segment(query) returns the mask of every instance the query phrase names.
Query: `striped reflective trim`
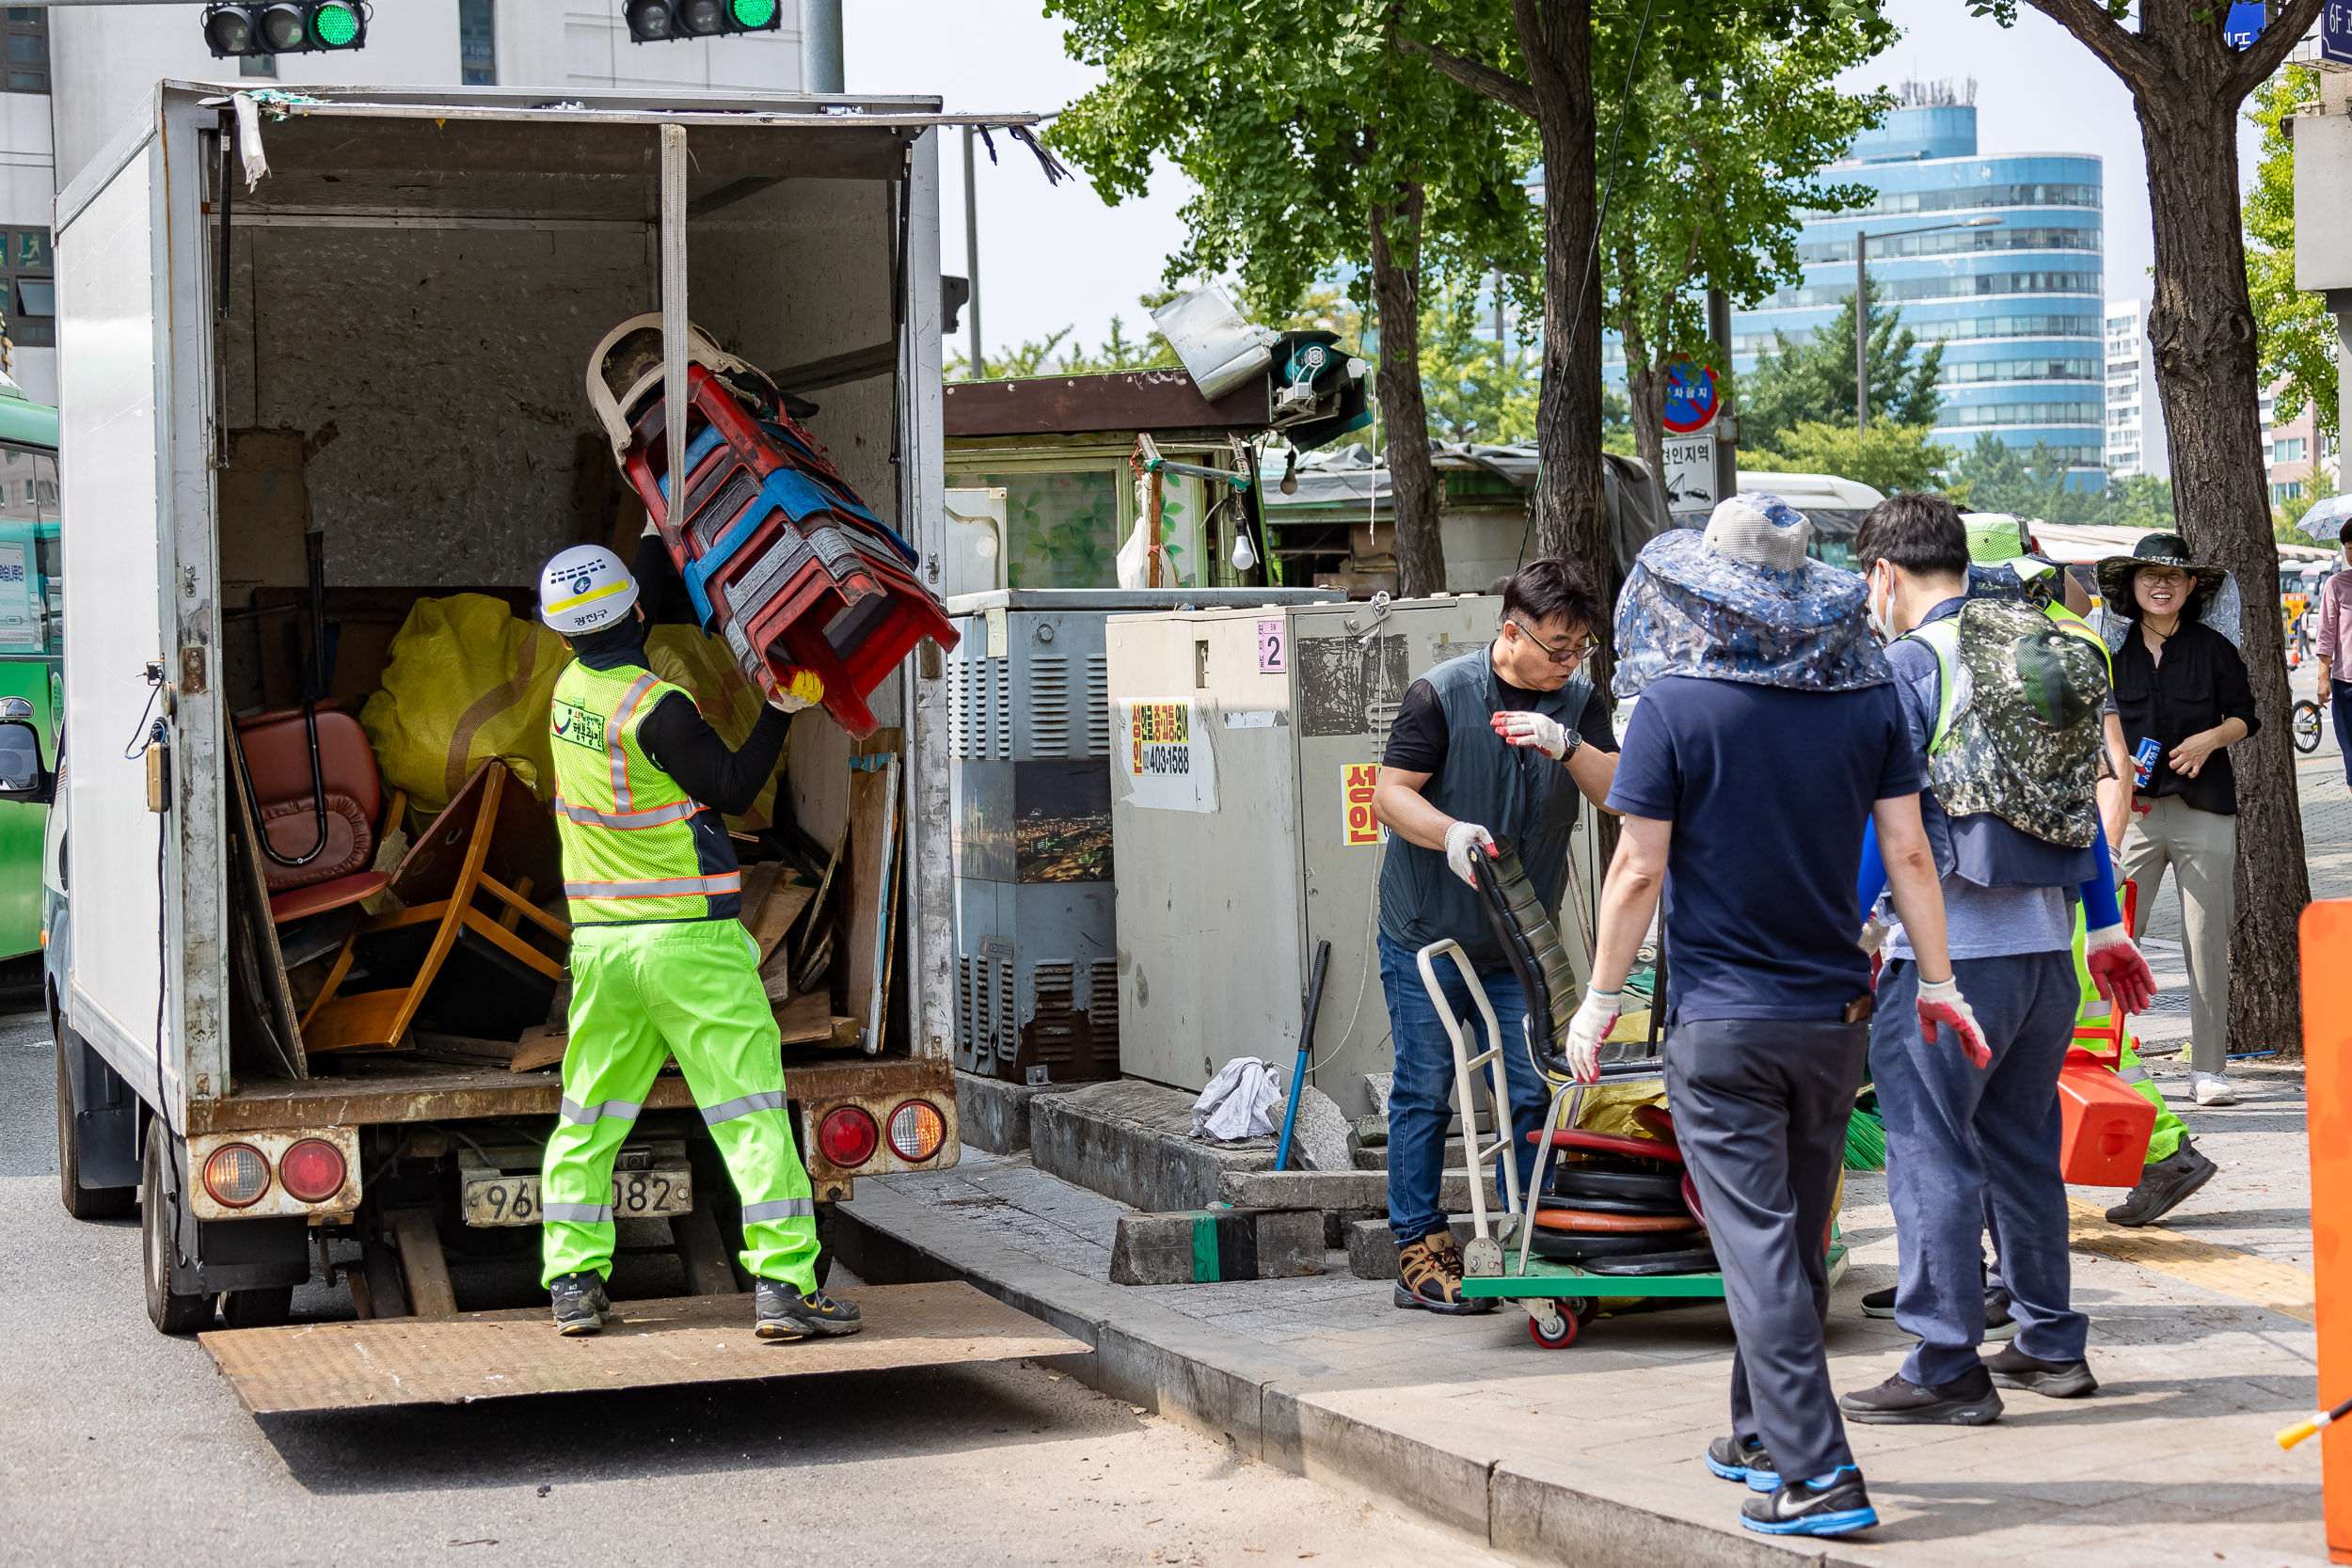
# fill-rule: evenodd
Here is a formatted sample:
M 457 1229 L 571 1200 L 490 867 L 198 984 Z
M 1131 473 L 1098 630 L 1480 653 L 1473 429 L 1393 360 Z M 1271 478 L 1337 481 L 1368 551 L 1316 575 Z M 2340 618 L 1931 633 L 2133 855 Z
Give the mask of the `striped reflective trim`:
M 2142 1065 L 2136 1064 L 2116 1069 L 2118 1078 L 2126 1085 L 2133 1085 L 2152 1081 L 2153 1073 Z
M 560 816 L 572 822 L 622 831 L 647 829 L 689 820 L 701 807 L 690 799 L 673 805 L 628 813 L 606 813 L 565 800 L 559 797 L 555 802 L 555 809 Z
M 789 1198 L 743 1205 L 739 1214 L 745 1223 L 800 1218 L 815 1218 L 815 1202 L 808 1198 Z
M 638 703 L 658 683 L 658 677 L 649 673 L 636 679 L 627 689 L 606 732 L 613 799 L 620 812 L 628 813 L 631 800 L 628 773 L 628 759 L 623 738 L 627 725 Z
M 739 871 L 720 876 L 603 882 L 565 881 L 566 896 L 576 899 L 666 897 L 705 895 L 715 895 L 740 893 L 741 876 Z
M 583 1106 L 566 1097 L 562 1100 L 560 1113 L 565 1121 L 587 1126 L 606 1117 L 633 1121 L 642 1113 L 642 1103 L 614 1100 Z
M 548 1201 L 541 1205 L 542 1219 L 549 1221 L 590 1224 L 612 1222 L 614 1215 L 612 1205 L 606 1204 L 571 1203 Z
M 547 608 L 550 613 L 559 613 L 630 590 L 634 584 L 628 578 L 624 577 L 586 594 L 550 603 Z
M 786 1105 L 786 1095 L 783 1090 L 754 1093 L 702 1109 L 700 1113 L 707 1125 L 712 1126 L 761 1111 L 782 1111 Z

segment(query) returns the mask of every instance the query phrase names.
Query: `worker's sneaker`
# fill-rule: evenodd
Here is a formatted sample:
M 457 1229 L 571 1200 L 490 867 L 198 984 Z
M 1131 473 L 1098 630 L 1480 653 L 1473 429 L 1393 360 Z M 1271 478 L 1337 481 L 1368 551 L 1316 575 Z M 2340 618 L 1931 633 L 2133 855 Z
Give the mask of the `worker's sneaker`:
M 1879 1522 L 1857 1468 L 1848 1465 L 1814 1481 L 1789 1480 L 1769 1494 L 1748 1497 L 1741 1506 L 1741 1524 L 1751 1530 L 1775 1535 L 1840 1536 L 1876 1526 Z
M 561 1275 L 549 1287 L 554 1321 L 561 1334 L 573 1337 L 598 1334 L 612 1307 L 601 1276 L 591 1270 Z
M 1988 1372 L 1980 1366 L 1950 1382 L 1936 1386 L 1915 1385 L 1898 1374 L 1874 1387 L 1842 1395 L 1837 1402 L 1846 1418 L 1867 1424 L 1947 1424 L 1970 1426 L 1987 1424 L 2000 1417 L 2003 1404 Z
M 2145 1165 L 2137 1183 L 2122 1203 L 2106 1211 L 2108 1222 L 2123 1227 L 2141 1227 L 2156 1222 L 2204 1185 L 2218 1168 L 2185 1137 L 2171 1155 Z
M 1982 1363 L 1994 1385 L 2021 1389 L 2058 1399 L 2085 1397 L 2096 1391 L 2097 1381 L 2084 1359 L 2066 1362 L 2046 1361 L 2027 1355 L 2010 1344 Z
M 854 1303 L 834 1300 L 819 1290 L 802 1294 L 787 1282 L 763 1278 L 755 1282 L 755 1335 L 761 1339 L 787 1340 L 815 1336 L 846 1336 L 861 1330 L 860 1308 Z
M 2002 1340 L 2014 1337 L 2016 1324 L 2010 1311 L 2010 1297 L 2005 1288 L 1995 1285 L 1985 1290 L 1985 1340 Z M 1861 1308 L 1866 1318 L 1891 1319 L 1895 1316 L 1896 1287 L 1888 1287 L 1865 1294 L 1861 1299 Z
M 1705 1460 L 1711 1472 L 1719 1478 L 1743 1482 L 1753 1492 L 1770 1492 L 1778 1488 L 1781 1481 L 1770 1454 L 1759 1438 L 1730 1435 L 1713 1439 L 1706 1451 Z
M 1401 1248 L 1398 1261 L 1400 1277 L 1393 1293 L 1394 1305 L 1402 1308 L 1414 1308 L 1452 1315 L 1470 1315 L 1492 1311 L 1500 1303 L 1495 1298 L 1470 1299 L 1462 1296 L 1463 1264 L 1460 1248 L 1450 1230 L 1431 1233 Z
M 2233 1106 L 2240 1102 L 2230 1082 L 2223 1074 L 2191 1070 L 2191 1095 L 2199 1107 Z

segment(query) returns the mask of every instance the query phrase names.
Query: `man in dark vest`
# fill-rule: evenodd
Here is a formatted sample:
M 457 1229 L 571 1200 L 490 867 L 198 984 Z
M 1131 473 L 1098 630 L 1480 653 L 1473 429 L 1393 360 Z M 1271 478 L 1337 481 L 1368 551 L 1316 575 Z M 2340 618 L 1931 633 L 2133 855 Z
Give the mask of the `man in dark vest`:
M 1498 639 L 1478 652 L 1440 663 L 1407 689 L 1391 729 L 1374 800 L 1375 812 L 1392 833 L 1380 876 L 1379 962 L 1393 1041 L 1393 1085 L 1390 1104 L 1389 1194 L 1391 1226 L 1401 1250 L 1396 1306 L 1453 1314 L 1490 1310 L 1497 1303 L 1462 1297 L 1462 1260 L 1439 1199 L 1454 1069 L 1451 1041 L 1417 970 L 1418 950 L 1445 937 L 1462 944 L 1503 1027 L 1515 1032 L 1526 1003 L 1471 881 L 1471 859 L 1500 843 L 1517 850 L 1547 910 L 1557 915 L 1579 793 L 1599 805 L 1614 779 L 1616 745 L 1606 710 L 1581 671 L 1602 610 L 1590 579 L 1575 565 L 1545 558 L 1529 563 L 1505 582 Z M 1522 1049 L 1504 1052 L 1514 1123 L 1535 1128 L 1549 1106 L 1548 1087 Z M 1456 1018 L 1477 1017 L 1457 972 L 1449 964 L 1438 970 Z M 1522 1142 L 1515 1150 L 1523 1188 L 1532 1171 L 1534 1149 Z

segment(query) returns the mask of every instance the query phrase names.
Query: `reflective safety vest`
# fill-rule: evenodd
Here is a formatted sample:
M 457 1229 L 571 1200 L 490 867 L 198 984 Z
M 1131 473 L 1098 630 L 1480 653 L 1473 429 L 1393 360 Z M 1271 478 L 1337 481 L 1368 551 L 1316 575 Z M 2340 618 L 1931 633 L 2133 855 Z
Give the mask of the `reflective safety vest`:
M 635 665 L 596 672 L 575 659 L 559 674 L 550 706 L 557 815 L 570 918 L 575 925 L 735 918 L 739 914 L 740 870 L 721 814 L 695 801 L 647 756 L 639 736 L 640 725 L 662 700 L 684 689 Z
M 1959 614 L 1923 625 L 1906 635 L 1931 647 L 1939 662 L 1939 708 L 1929 746 L 1929 782 L 1940 807 L 1952 817 L 1987 812 L 2033 838 L 2075 848 L 2088 847 L 2100 830 L 2096 788 L 2106 752 L 2102 713 L 2107 691 L 2107 656 L 2103 641 L 2080 620 L 2012 601 L 1971 598 Z

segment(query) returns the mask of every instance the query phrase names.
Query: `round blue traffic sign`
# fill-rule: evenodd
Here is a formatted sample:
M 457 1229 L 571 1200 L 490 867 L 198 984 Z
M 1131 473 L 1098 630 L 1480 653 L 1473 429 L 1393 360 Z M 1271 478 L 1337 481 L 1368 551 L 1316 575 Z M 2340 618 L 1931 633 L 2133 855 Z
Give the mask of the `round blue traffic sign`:
M 1692 435 L 1707 426 L 1715 417 L 1719 404 L 1714 373 L 1705 366 L 1686 361 L 1671 367 L 1670 383 L 1663 404 L 1662 423 L 1668 433 L 1679 436 Z

